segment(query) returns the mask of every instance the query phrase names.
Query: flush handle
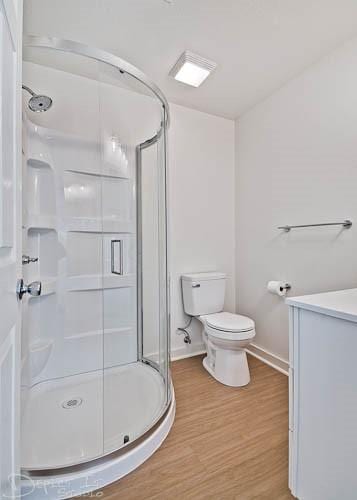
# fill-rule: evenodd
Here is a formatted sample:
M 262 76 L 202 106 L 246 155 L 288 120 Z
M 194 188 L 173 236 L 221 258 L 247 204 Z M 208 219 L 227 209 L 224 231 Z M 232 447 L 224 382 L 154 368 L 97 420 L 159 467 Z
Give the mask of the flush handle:
M 200 288 L 201 285 L 198 283 L 192 283 L 192 288 Z
M 41 295 L 42 285 L 40 281 L 36 281 L 32 282 L 28 285 L 24 284 L 24 283 L 23 279 L 19 279 L 17 283 L 16 292 L 19 299 L 20 300 L 22 300 L 23 295 L 27 293 L 35 297 L 35 296 L 39 296 Z

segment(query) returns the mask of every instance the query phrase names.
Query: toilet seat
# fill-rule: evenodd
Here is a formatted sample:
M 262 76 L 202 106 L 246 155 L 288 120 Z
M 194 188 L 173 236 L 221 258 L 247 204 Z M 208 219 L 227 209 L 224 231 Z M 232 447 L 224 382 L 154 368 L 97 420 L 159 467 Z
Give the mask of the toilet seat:
M 253 320 L 245 316 L 231 313 L 227 312 L 222 312 L 218 313 L 212 314 L 206 316 L 206 321 L 207 325 L 215 329 L 220 330 L 227 332 L 242 332 L 249 331 L 254 329 L 255 325 Z
M 219 312 L 221 313 L 212 314 L 205 316 L 206 326 L 206 332 L 210 335 L 217 338 L 229 340 L 244 340 L 252 338 L 255 336 L 255 324 L 253 320 L 245 316 L 234 314 L 227 312 Z

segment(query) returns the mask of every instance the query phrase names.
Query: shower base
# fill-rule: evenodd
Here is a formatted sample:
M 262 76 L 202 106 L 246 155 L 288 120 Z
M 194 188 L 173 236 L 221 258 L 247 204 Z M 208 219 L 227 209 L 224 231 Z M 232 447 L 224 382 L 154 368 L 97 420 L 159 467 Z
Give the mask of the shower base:
M 24 469 L 34 471 L 62 468 L 80 464 L 101 457 L 119 449 L 143 434 L 153 426 L 161 416 L 165 407 L 165 388 L 163 379 L 157 371 L 148 365 L 140 363 L 131 364 L 39 383 L 30 389 L 24 411 L 22 431 L 22 465 Z
M 130 446 L 101 459 L 68 469 L 54 470 L 49 473 L 39 471 L 30 473 L 23 471 L 21 478 L 21 498 L 26 497 L 26 500 L 50 500 L 69 499 L 77 496 L 92 497 L 101 497 L 103 487 L 116 481 L 133 471 L 154 454 L 166 438 L 173 424 L 175 416 L 175 394 L 171 385 L 172 395 L 170 404 L 164 415 L 152 429 Z

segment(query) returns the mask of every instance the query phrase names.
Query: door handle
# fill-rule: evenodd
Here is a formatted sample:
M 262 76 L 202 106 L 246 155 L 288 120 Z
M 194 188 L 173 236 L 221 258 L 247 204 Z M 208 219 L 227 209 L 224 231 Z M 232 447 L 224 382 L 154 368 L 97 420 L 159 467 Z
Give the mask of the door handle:
M 42 285 L 40 281 L 34 281 L 27 285 L 25 284 L 24 283 L 23 279 L 19 279 L 17 283 L 16 290 L 17 295 L 20 301 L 25 293 L 27 293 L 33 296 L 39 296 L 41 295 Z

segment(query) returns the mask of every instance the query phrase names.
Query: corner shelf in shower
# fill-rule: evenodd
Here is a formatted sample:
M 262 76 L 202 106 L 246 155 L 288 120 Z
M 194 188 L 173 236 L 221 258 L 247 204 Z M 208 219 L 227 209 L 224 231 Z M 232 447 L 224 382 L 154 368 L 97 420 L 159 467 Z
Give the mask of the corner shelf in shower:
M 26 144 L 26 152 L 27 162 L 29 166 L 33 166 L 37 167 L 46 166 L 51 167 L 52 160 L 48 143 L 49 129 L 36 125 L 27 117 L 25 121 L 25 127 L 27 128 L 28 140 Z
M 133 221 L 124 220 L 117 218 L 90 218 L 70 217 L 66 217 L 66 230 L 70 232 L 93 232 L 100 233 L 104 232 L 109 233 L 135 233 L 135 228 Z
M 64 338 L 64 343 L 68 352 L 81 352 L 83 357 L 87 353 L 86 360 L 92 356 L 88 371 L 93 371 L 93 368 L 100 370 L 111 367 L 129 363 L 136 362 L 137 358 L 136 347 L 137 349 L 136 330 L 135 326 L 120 326 L 108 328 L 107 329 L 104 324 L 104 328 L 67 335 Z M 74 364 L 74 370 L 78 369 L 78 365 Z M 96 345 L 96 349 L 92 348 Z
M 42 154 L 38 157 L 34 157 L 33 155 L 27 159 L 27 165 L 32 168 L 42 168 L 53 169 L 51 165 L 51 160 L 48 155 Z
M 70 172 L 78 174 L 82 174 L 99 177 L 103 177 L 117 179 L 130 180 L 130 178 L 129 174 L 124 175 L 124 174 L 117 173 L 112 171 L 112 169 L 106 169 L 104 165 L 102 172 L 96 172 L 91 170 L 81 169 L 68 168 L 63 171 L 68 172 Z
M 117 275 L 110 274 L 108 275 L 96 275 L 74 276 L 67 278 L 67 291 L 72 292 L 84 290 L 96 290 L 114 288 L 121 288 L 132 287 L 136 286 L 136 276 L 132 274 L 124 275 L 121 276 Z
M 90 169 L 84 167 L 70 168 L 64 168 L 62 172 L 69 172 L 99 177 L 128 180 L 132 179 L 129 172 L 124 173 L 119 171 L 116 171 L 117 167 L 116 165 L 107 164 L 103 163 L 102 170 L 98 171 Z M 49 153 L 46 152 L 35 154 L 34 155 L 32 151 L 30 156 L 27 159 L 27 166 L 34 168 L 47 168 L 53 170 L 53 166 L 52 165 L 53 161 Z M 98 159 L 100 163 L 100 158 L 98 158 Z
M 54 215 L 37 215 L 31 214 L 27 216 L 24 226 L 27 230 L 35 229 L 42 230 L 52 230 L 57 231 L 57 217 Z
M 105 327 L 97 330 L 93 330 L 83 331 L 79 333 L 71 334 L 65 336 L 65 340 L 73 340 L 88 337 L 102 336 L 104 332 L 104 334 L 131 334 L 135 328 L 131 326 L 121 326 L 123 327 L 105 328 Z
M 29 167 L 24 179 L 26 191 L 26 201 L 27 217 L 28 221 L 32 227 L 49 228 L 55 228 L 57 216 L 56 191 L 56 185 L 54 172 L 49 163 L 32 159 L 27 160 Z

